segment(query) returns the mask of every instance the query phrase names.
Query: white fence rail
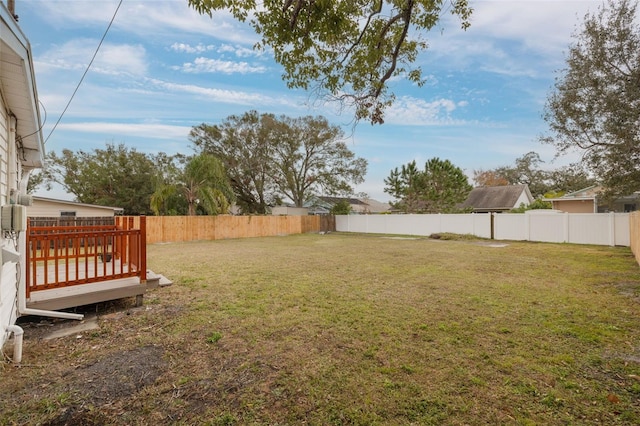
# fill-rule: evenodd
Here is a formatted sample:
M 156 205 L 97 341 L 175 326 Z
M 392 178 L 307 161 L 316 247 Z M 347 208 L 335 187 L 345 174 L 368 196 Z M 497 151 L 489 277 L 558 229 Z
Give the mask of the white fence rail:
M 392 234 L 427 236 L 436 233 L 472 234 L 480 237 L 501 240 L 520 240 L 546 242 L 630 246 L 629 213 L 590 214 L 580 213 L 562 213 L 555 211 L 539 211 L 528 211 L 524 214 L 440 214 L 424 215 L 420 214 L 398 215 L 354 215 L 336 216 L 336 231 L 349 232 Z

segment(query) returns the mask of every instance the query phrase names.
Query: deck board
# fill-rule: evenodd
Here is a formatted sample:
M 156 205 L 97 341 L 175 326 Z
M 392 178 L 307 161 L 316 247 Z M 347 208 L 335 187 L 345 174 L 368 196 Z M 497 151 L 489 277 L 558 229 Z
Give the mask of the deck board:
M 138 277 L 125 278 L 95 283 L 76 285 L 67 287 L 36 291 L 31 293 L 30 298 L 26 301 L 27 308 L 47 310 L 56 310 L 130 297 L 143 295 L 146 291 L 146 285 L 140 282 Z

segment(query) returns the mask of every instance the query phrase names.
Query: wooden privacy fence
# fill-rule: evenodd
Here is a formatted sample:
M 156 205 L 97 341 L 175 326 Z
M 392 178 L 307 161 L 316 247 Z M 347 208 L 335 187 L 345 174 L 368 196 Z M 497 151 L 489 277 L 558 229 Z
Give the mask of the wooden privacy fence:
M 142 282 L 146 280 L 146 248 L 145 229 L 146 221 L 144 217 L 134 225 L 133 219 L 117 217 L 113 225 L 45 226 L 37 226 L 39 221 L 29 221 L 26 234 L 27 244 L 26 292 L 28 297 L 34 291 L 66 287 L 130 277 L 139 277 Z
M 285 235 L 335 230 L 335 217 L 326 215 L 284 216 L 238 216 L 223 215 L 219 216 L 152 216 L 146 217 L 146 240 L 148 244 L 164 242 L 178 242 L 202 240 L 214 240 L 259 237 Z M 141 217 L 131 216 L 135 227 Z

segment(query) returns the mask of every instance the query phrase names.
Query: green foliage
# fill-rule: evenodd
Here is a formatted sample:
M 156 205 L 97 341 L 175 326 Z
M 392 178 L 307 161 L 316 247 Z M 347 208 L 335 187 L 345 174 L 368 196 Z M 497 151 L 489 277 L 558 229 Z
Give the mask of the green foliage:
M 640 127 L 637 122 L 640 112 L 640 29 L 638 25 L 637 2 L 630 0 L 609 0 L 595 13 L 585 16 L 582 30 L 574 35 L 574 42 L 570 45 L 565 68 L 557 79 L 554 90 L 547 99 L 544 116 L 549 128 L 549 135 L 543 137 L 541 141 L 554 145 L 559 153 L 577 151 L 581 154 L 583 163 L 597 174 L 598 178 L 611 194 L 627 195 L 640 189 Z
M 237 205 L 244 214 L 267 214 L 269 204 L 275 201 L 272 197 L 272 184 L 270 178 L 270 173 L 272 166 L 272 145 L 270 129 L 274 123 L 271 115 L 260 115 L 255 111 L 251 111 L 240 116 L 232 115 L 218 125 L 202 124 L 193 128 L 190 133 L 190 138 L 197 152 L 212 154 L 221 160 L 226 169 L 234 192 L 237 198 Z
M 426 162 L 424 171 L 418 170 L 415 160 L 403 166 L 399 171 L 397 167 L 391 171 L 389 177 L 385 179 L 385 191 L 398 200 L 395 207 L 407 213 L 448 213 L 458 211 L 457 205 L 465 200 L 472 188 L 469 184 L 466 176 L 463 171 L 448 160 L 441 160 L 437 158 L 432 158 Z
M 531 204 L 527 205 L 521 203 L 519 207 L 510 210 L 509 213 L 523 213 L 530 210 L 551 209 L 552 207 L 552 203 L 544 200 L 545 199 L 536 198 Z
M 351 206 L 347 200 L 341 200 L 333 206 L 330 211 L 331 214 L 336 215 L 346 215 L 350 214 L 352 210 Z
M 553 170 L 547 170 L 540 168 L 543 162 L 538 153 L 531 151 L 516 159 L 514 166 L 503 166 L 488 170 L 474 170 L 474 180 L 477 186 L 496 186 L 526 184 L 534 197 L 540 197 L 549 192 L 572 192 L 594 185 L 595 181 L 581 164 L 572 164 Z
M 295 0 L 262 2 L 239 0 L 189 0 L 189 5 L 202 14 L 212 15 L 214 11 L 225 10 L 241 21 L 248 21 L 261 38 L 256 47 L 263 50 L 272 49 L 276 61 L 284 67 L 283 78 L 291 88 L 311 89 L 329 98 L 355 108 L 355 118 L 368 120 L 372 123 L 383 123 L 384 109 L 393 102 L 394 97 L 387 87 L 392 78 L 404 77 L 420 86 L 424 83 L 421 67 L 413 65 L 421 51 L 426 49 L 428 44 L 423 35 L 437 25 L 444 13 L 448 12 L 458 16 L 464 29 L 470 25 L 471 8 L 467 0 L 437 1 L 427 0 L 406 1 L 378 0 L 354 0 L 350 1 L 328 0 L 313 1 Z
M 183 170 L 173 170 L 170 178 L 159 184 L 151 198 L 151 207 L 156 215 L 170 213 L 169 206 L 178 204 L 181 199 L 187 206 L 187 215 L 196 215 L 199 208 L 205 214 L 216 214 L 227 213 L 231 202 L 235 199 L 232 188 L 221 161 L 211 154 L 201 154 L 187 159 Z
M 128 149 L 123 145 L 107 144 L 105 149 L 95 149 L 91 151 L 79 150 L 75 152 L 65 148 L 60 156 L 52 151 L 47 155 L 46 180 L 59 183 L 68 192 L 75 195 L 77 202 L 99 205 L 122 207 L 126 215 L 151 214 L 150 201 L 158 175 L 158 171 L 152 158 L 133 149 Z
M 448 233 L 444 233 L 436 233 L 429 235 L 429 239 L 445 240 L 456 241 L 475 241 L 481 238 L 471 234 L 462 234 Z
M 52 186 L 51 185 L 51 181 L 47 181 L 47 176 L 44 170 L 39 169 L 30 172 L 27 184 L 27 193 L 31 194 L 37 190 L 40 186 L 44 186 L 45 189 L 50 190 Z
M 293 118 L 268 114 L 259 114 L 255 111 L 250 111 L 241 116 L 231 116 L 218 125 L 202 124 L 193 128 L 190 134 L 190 138 L 197 152 L 212 154 L 221 159 L 229 174 L 232 187 L 237 196 L 239 205 L 244 213 L 265 213 L 268 205 L 283 197 L 290 199 L 298 207 L 302 207 L 305 201 L 315 195 L 327 194 L 331 195 L 350 194 L 354 191 L 351 185 L 361 183 L 366 173 L 367 160 L 356 157 L 343 140 L 343 132 L 339 127 L 330 125 L 324 117 L 310 117 Z
M 222 338 L 222 334 L 220 332 L 214 331 L 216 332 L 211 333 L 211 335 L 206 339 L 207 343 L 216 343 Z

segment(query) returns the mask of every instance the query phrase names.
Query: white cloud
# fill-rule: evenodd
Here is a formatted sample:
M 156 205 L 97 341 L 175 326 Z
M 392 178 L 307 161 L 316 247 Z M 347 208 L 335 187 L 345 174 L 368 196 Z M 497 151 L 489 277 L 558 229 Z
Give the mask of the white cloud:
M 173 51 L 185 53 L 203 53 L 207 51 L 215 50 L 215 45 L 205 45 L 201 43 L 195 46 L 183 43 L 173 43 L 170 47 Z
M 441 98 L 430 102 L 420 99 L 406 96 L 398 99 L 388 110 L 385 114 L 385 123 L 391 124 L 410 125 L 418 125 L 422 126 L 431 125 L 458 124 L 463 122 L 459 120 L 454 120 L 450 114 L 460 106 L 464 106 L 463 101 L 457 104 L 453 100 Z
M 221 44 L 217 46 L 212 44 L 207 45 L 200 43 L 196 45 L 191 45 L 187 43 L 179 43 L 175 42 L 170 47 L 171 50 L 182 53 L 197 54 L 214 51 L 221 54 L 230 53 L 235 56 L 240 58 L 255 57 L 259 57 L 264 55 L 264 52 L 260 50 L 256 50 L 238 45 L 225 44 Z
M 148 80 L 157 87 L 174 92 L 193 94 L 205 98 L 209 101 L 233 104 L 248 105 L 254 107 L 257 105 L 284 105 L 297 107 L 297 104 L 284 98 L 275 98 L 257 93 L 252 93 L 241 91 L 209 88 L 188 84 L 181 84 L 168 82 L 156 79 Z
M 527 0 L 517 1 L 492 0 L 488 1 L 479 1 L 474 4 L 474 12 L 471 26 L 468 32 L 472 37 L 476 34 L 501 39 L 518 40 L 526 46 L 537 51 L 554 53 L 568 45 L 572 33 L 575 27 L 581 24 L 585 13 L 594 11 L 602 4 L 602 0 L 567 0 L 563 1 L 547 0 Z
M 147 72 L 146 51 L 144 47 L 140 45 L 104 43 L 99 50 L 91 67 L 92 72 L 111 75 L 129 74 L 134 75 L 143 75 Z M 88 39 L 74 39 L 60 46 L 56 46 L 37 58 L 36 65 L 39 73 L 55 70 L 85 70 L 91 60 L 99 44 L 98 40 Z
M 235 74 L 263 73 L 266 71 L 266 67 L 262 66 L 255 66 L 251 65 L 246 62 L 237 62 L 199 57 L 193 62 L 184 63 L 181 67 L 176 67 L 186 73 L 212 73 Z
M 206 35 L 222 40 L 248 45 L 253 45 L 258 39 L 253 30 L 246 24 L 238 23 L 229 12 L 215 12 L 212 18 L 206 15 L 201 15 L 188 6 L 187 1 L 155 0 L 129 0 L 122 3 L 112 26 L 120 31 L 148 37 L 151 33 L 154 37 L 172 37 L 177 33 Z M 72 1 L 58 2 L 48 1 L 26 2 L 17 7 L 24 9 L 29 7 L 38 8 L 38 14 L 47 19 L 50 24 L 56 27 L 65 27 L 92 28 L 98 37 L 106 28 L 118 5 L 117 0 L 103 0 L 101 1 Z
M 595 11 L 602 2 L 598 0 L 566 1 L 544 0 L 479 0 L 472 3 L 474 9 L 471 25 L 467 31 L 462 31 L 454 17 L 445 16 L 442 25 L 428 35 L 430 47 L 424 55 L 425 68 L 436 65 L 454 70 L 461 70 L 471 68 L 507 76 L 522 76 L 540 79 L 542 73 L 560 68 L 564 62 L 564 54 L 572 41 L 571 34 L 582 24 L 585 13 Z
M 101 122 L 78 122 L 74 123 L 62 123 L 57 128 L 62 131 L 70 131 L 88 133 L 97 133 L 109 135 L 115 135 L 135 137 L 141 137 L 153 139 L 178 139 L 185 140 L 192 128 L 188 126 L 181 126 L 153 123 L 123 123 Z
M 218 53 L 233 53 L 235 56 L 243 58 L 244 57 L 258 57 L 263 55 L 263 51 L 251 49 L 236 45 L 222 44 L 217 50 Z

